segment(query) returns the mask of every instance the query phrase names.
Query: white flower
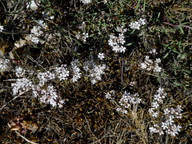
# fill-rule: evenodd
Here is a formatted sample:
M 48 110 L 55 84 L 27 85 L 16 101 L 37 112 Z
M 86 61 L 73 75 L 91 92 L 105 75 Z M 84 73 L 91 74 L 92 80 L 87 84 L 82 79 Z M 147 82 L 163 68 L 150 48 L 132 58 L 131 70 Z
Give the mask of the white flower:
M 0 26 L 0 31 L 1 33 L 4 29 L 4 26 Z
M 159 59 L 158 57 L 155 61 L 155 63 L 159 64 L 161 61 L 160 57 Z
M 155 124 L 154 126 L 149 128 L 150 132 L 153 133 L 159 133 L 159 126 Z
M 17 77 L 23 77 L 25 74 L 26 70 L 21 67 L 16 67 L 15 69 L 15 73 Z
M 31 34 L 32 34 L 36 36 L 41 36 L 43 33 L 43 31 L 41 31 L 41 27 L 39 26 L 33 26 L 33 28 L 31 30 Z
M 65 101 L 64 100 L 60 100 L 58 103 L 58 107 L 61 108 L 62 108 L 65 103 Z
M 29 3 L 27 6 L 27 8 L 31 8 L 33 10 L 37 10 L 38 8 L 38 7 L 34 0 L 33 0 L 30 2 Z
M 125 91 L 121 98 L 119 102 L 119 104 L 125 108 L 129 108 L 131 105 L 132 103 L 132 105 L 139 104 L 141 101 L 141 99 L 137 97 L 140 95 L 138 93 L 131 95 L 129 92 Z
M 37 75 L 38 80 L 39 78 L 39 86 L 43 86 L 44 84 L 50 80 L 53 80 L 55 78 L 55 74 L 50 72 L 51 71 L 46 71 L 48 72 L 39 72 Z
M 116 91 L 112 90 L 110 91 L 105 94 L 105 98 L 108 99 L 112 100 L 113 99 L 112 96 L 116 93 L 114 92 Z
M 15 95 L 19 94 L 19 95 L 24 93 L 32 89 L 33 84 L 31 83 L 33 82 L 26 78 L 20 78 L 22 79 L 17 79 L 16 82 L 11 84 L 13 95 Z
M 176 136 L 182 127 L 179 125 L 172 125 L 169 129 L 168 127 L 167 133 L 171 135 L 172 136 Z
M 102 65 L 95 65 L 93 69 L 90 70 L 90 74 L 89 75 L 91 79 L 92 84 L 95 84 L 96 82 L 101 80 L 101 75 L 102 75 L 106 72 L 104 72 L 106 68 L 106 65 L 104 64 Z
M 156 54 L 156 52 L 157 54 L 156 49 L 152 49 L 152 50 L 148 52 L 151 54 Z
M 77 61 L 79 60 L 74 60 L 76 61 L 72 61 L 71 64 L 72 69 L 73 73 L 72 81 L 74 82 L 79 81 L 77 80 L 81 78 L 81 75 L 80 68 L 77 66 L 79 62 Z
M 39 93 L 40 95 L 41 87 L 38 85 L 33 85 L 32 88 L 32 93 L 33 97 L 37 98 L 38 97 L 40 96 Z
M 164 109 L 164 113 L 162 114 L 160 119 L 161 119 L 165 120 L 163 122 L 156 119 L 156 121 L 159 121 L 160 125 L 158 129 L 160 135 L 166 133 L 172 136 L 175 136 L 180 131 L 181 127 L 181 126 L 175 124 L 174 119 L 177 118 L 181 118 L 181 110 L 182 112 L 181 106 L 178 105 L 176 109 L 172 108 L 168 108 Z M 157 118 L 159 114 L 157 113 L 160 105 L 159 103 L 163 103 L 163 99 L 166 98 L 167 94 L 164 90 L 163 88 L 159 87 L 158 91 L 157 89 L 157 94 L 154 95 L 154 100 L 152 104 L 152 108 L 149 109 L 149 113 L 155 118 Z M 156 127 L 155 124 L 153 128 L 152 126 L 150 130 L 151 132 L 155 132 L 156 131 L 154 127 Z
M 8 59 L 0 58 L 0 72 L 9 70 L 10 66 L 9 67 L 10 64 L 10 60 Z
M 155 112 L 151 115 L 156 118 L 157 118 L 159 114 L 159 112 Z
M 152 103 L 152 107 L 157 109 L 159 106 L 159 105 L 156 101 Z
M 122 26 L 121 27 L 117 27 L 117 32 L 119 32 L 123 34 L 124 33 L 128 30 Z
M 120 33 L 118 37 L 114 36 L 115 35 L 110 35 L 110 39 L 108 41 L 109 46 L 111 46 L 113 51 L 115 51 L 117 53 L 124 53 L 126 51 L 126 47 L 122 46 L 125 44 L 125 39 L 124 41 L 125 38 L 123 34 L 124 33 Z
M 141 17 L 138 21 L 139 24 L 140 22 L 140 25 L 145 25 L 146 24 L 146 20 L 142 18 Z
M 141 26 L 146 24 L 146 20 L 141 18 L 137 21 L 133 22 L 130 23 L 129 27 L 132 29 L 140 30 L 140 28 Z
M 88 37 L 89 37 L 88 33 L 83 32 L 81 35 L 79 31 L 76 36 L 76 38 L 81 40 L 85 43 Z
M 147 64 L 143 63 L 139 64 L 141 65 L 141 69 L 147 69 Z
M 38 44 L 40 40 L 39 38 L 31 34 L 30 33 L 29 37 L 31 41 L 32 42 L 36 44 Z
M 57 102 L 56 102 L 58 98 L 58 96 L 56 90 L 53 86 L 50 85 L 46 88 L 48 89 L 42 89 L 41 92 L 41 96 L 40 101 L 44 103 L 50 104 L 54 107 L 57 106 Z
M 67 65 L 62 65 L 59 67 L 57 67 L 55 68 L 56 78 L 57 76 L 60 81 L 65 80 L 67 80 L 67 78 L 69 75 L 69 70 L 67 69 Z
M 116 111 L 120 112 L 124 114 L 127 114 L 129 112 L 126 110 L 118 107 L 117 109 L 116 107 Z
M 146 69 L 145 70 L 149 71 L 153 70 L 153 72 L 158 73 L 162 71 L 162 69 L 159 65 L 159 64 L 161 61 L 161 59 L 159 58 L 154 61 L 154 62 L 148 57 L 150 56 L 145 56 L 145 61 L 144 62 L 140 64 L 140 68 L 142 69 Z
M 162 129 L 165 130 L 168 128 L 168 123 L 164 122 L 162 122 L 161 125 Z
M 105 58 L 104 55 L 104 53 L 99 53 L 98 56 L 99 59 L 101 60 Z
M 137 22 L 131 22 L 129 26 L 131 29 L 135 29 L 140 30 L 141 23 L 140 25 L 140 23 L 136 21 Z
M 39 26 L 38 27 L 38 31 L 40 31 L 40 35 L 44 33 L 39 29 L 41 28 L 46 29 L 48 27 L 45 23 L 44 20 L 38 20 L 38 22 Z M 42 27 L 39 27 L 40 25 Z
M 84 4 L 88 4 L 92 2 L 92 0 L 79 0 Z
M 162 71 L 162 68 L 159 66 L 157 65 L 155 66 L 153 71 L 158 73 Z
M 87 38 L 89 37 L 88 34 L 88 33 L 83 32 L 82 35 L 82 39 L 85 44 Z
M 54 16 L 50 16 L 50 19 L 53 20 L 54 18 Z

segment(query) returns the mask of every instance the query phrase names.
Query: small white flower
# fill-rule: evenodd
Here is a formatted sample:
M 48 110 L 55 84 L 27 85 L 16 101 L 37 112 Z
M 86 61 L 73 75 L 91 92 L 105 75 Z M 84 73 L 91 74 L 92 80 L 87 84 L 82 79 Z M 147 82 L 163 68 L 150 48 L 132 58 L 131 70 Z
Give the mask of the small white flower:
M 137 21 L 141 24 L 139 25 L 145 25 L 146 24 L 146 20 L 142 18 L 141 18 Z
M 153 71 L 158 73 L 162 71 L 162 68 L 159 66 L 157 65 L 155 66 Z
M 84 4 L 88 4 L 92 2 L 92 0 L 79 0 Z
M 136 81 L 132 81 L 128 84 L 133 87 L 136 83 Z
M 127 114 L 129 112 L 127 110 L 120 108 L 116 108 L 116 111 L 120 112 L 124 114 Z
M 157 118 L 159 114 L 159 112 L 155 112 L 151 115 L 155 118 Z
M 21 67 L 16 67 L 15 69 L 15 73 L 17 77 L 24 77 L 26 70 Z
M 54 16 L 50 16 L 50 19 L 53 20 L 54 18 Z
M 149 129 L 151 133 L 159 133 L 159 130 L 158 129 L 154 127 L 150 127 Z
M 39 72 L 37 75 L 38 80 L 39 78 L 39 86 L 42 86 L 47 82 L 54 79 L 55 78 L 55 74 L 50 72 L 51 71 L 46 71 L 48 72 Z
M 112 90 L 110 91 L 105 94 L 105 98 L 110 100 L 114 99 L 111 97 L 116 93 L 114 92 L 116 91 Z
M 161 61 L 160 57 L 159 59 L 158 57 L 155 61 L 155 63 L 159 64 Z
M 41 31 L 41 28 L 46 29 L 48 27 L 45 23 L 44 20 L 38 20 L 38 23 L 39 25 L 37 29 L 38 30 L 40 34 L 37 35 L 39 35 L 43 34 L 43 31 Z M 42 27 L 39 27 L 40 26 Z
M 36 43 L 34 44 L 38 44 L 40 40 L 39 39 L 39 38 L 30 34 L 29 37 L 30 35 L 31 42 Z
M 168 124 L 166 122 L 162 122 L 161 125 L 162 129 L 165 130 L 168 128 Z
M 74 82 L 79 81 L 77 80 L 81 78 L 81 74 L 80 69 L 78 66 L 79 61 L 77 60 L 75 60 L 71 62 L 71 65 L 73 73 L 72 81 Z
M 152 50 L 148 52 L 151 54 L 156 54 L 156 52 L 157 54 L 156 49 L 152 49 Z
M 104 53 L 99 53 L 98 56 L 99 59 L 102 60 L 105 58 L 104 55 Z
M 83 32 L 82 37 L 83 42 L 85 43 L 87 38 L 89 37 L 88 34 L 88 33 Z
M 140 64 L 141 69 L 147 69 L 147 64 L 143 63 Z
M 33 10 L 37 10 L 38 8 L 38 7 L 34 0 L 33 0 L 30 2 L 29 3 L 27 6 L 27 8 L 31 8 Z
M 4 26 L 1 26 L 0 24 L 0 32 L 2 32 L 4 30 Z
M 76 38 L 81 40 L 85 43 L 88 37 L 89 37 L 88 33 L 83 32 L 81 35 L 79 31 L 76 35 Z

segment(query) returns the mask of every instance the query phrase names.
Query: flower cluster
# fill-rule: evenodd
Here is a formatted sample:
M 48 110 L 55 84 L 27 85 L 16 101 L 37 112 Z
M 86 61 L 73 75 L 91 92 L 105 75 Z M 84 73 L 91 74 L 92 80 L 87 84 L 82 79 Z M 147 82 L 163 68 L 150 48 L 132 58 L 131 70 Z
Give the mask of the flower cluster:
M 172 136 L 176 136 L 181 129 L 182 127 L 180 125 L 176 125 L 174 122 L 175 117 L 176 118 L 180 118 L 179 119 L 181 118 L 181 113 L 182 111 L 181 106 L 178 105 L 176 109 L 172 108 L 167 108 L 164 110 L 164 114 L 163 117 L 164 121 L 163 121 L 159 124 L 155 124 L 151 127 L 149 129 L 151 133 L 157 133 L 161 135 L 164 135 L 162 134 L 166 133 Z
M 145 70 L 149 71 L 153 70 L 153 72 L 158 73 L 162 71 L 162 69 L 159 65 L 161 61 L 161 60 L 162 59 L 158 58 L 153 62 L 154 61 L 150 59 L 149 56 L 145 56 L 145 61 L 144 62 L 140 64 L 141 69 L 145 69 Z
M 47 25 L 45 24 L 43 20 L 39 20 L 38 22 L 38 26 L 33 26 L 33 28 L 31 30 L 31 35 L 30 33 L 29 38 L 33 43 L 38 44 L 40 41 L 39 37 L 42 36 L 43 33 L 42 28 L 45 29 L 46 29 Z
M 146 24 L 146 20 L 142 18 L 141 17 L 138 21 L 132 22 L 131 22 L 129 26 L 130 26 L 131 29 L 135 29 L 140 30 L 140 27 Z
M 118 26 L 117 31 L 120 32 L 118 36 L 119 37 L 112 35 L 110 35 L 110 39 L 108 41 L 109 46 L 111 46 L 113 51 L 117 53 L 124 53 L 126 51 L 126 47 L 122 46 L 125 44 L 125 39 L 124 34 L 127 30 L 128 29 L 124 29 L 119 27 Z
M 56 77 L 61 81 L 63 80 L 67 80 L 67 78 L 69 75 L 69 70 L 67 69 L 67 65 L 61 65 L 60 67 L 56 67 L 55 70 Z
M 78 34 L 77 33 L 76 38 L 81 40 L 85 43 L 88 37 L 89 37 L 88 33 L 83 32 L 81 35 L 79 31 Z
M 9 64 L 10 66 L 10 60 L 8 59 L 1 58 L 0 61 L 0 72 L 5 71 L 6 71 L 10 68 Z
M 42 89 L 41 92 L 41 96 L 40 101 L 44 103 L 52 105 L 54 107 L 58 106 L 61 107 L 62 107 L 63 103 L 64 105 L 64 100 L 59 100 L 59 97 L 57 93 L 55 88 L 51 85 L 49 85 L 46 89 Z
M 88 4 L 92 2 L 92 0 L 79 0 L 84 4 Z
M 159 89 L 158 89 L 156 94 L 154 96 L 152 104 L 152 108 L 149 109 L 149 113 L 155 118 L 157 118 L 159 114 L 159 108 L 162 103 L 163 103 L 163 99 L 166 99 L 164 98 L 168 95 L 167 94 L 164 90 L 163 88 L 159 87 Z
M 82 73 L 81 75 L 80 68 L 78 66 L 79 61 L 77 60 L 73 61 L 72 60 L 71 64 L 73 76 L 72 79 L 73 82 L 77 82 L 81 77 Z
M 95 65 L 95 67 L 94 68 L 90 70 L 90 75 L 89 76 L 91 79 L 91 83 L 94 84 L 98 81 L 102 80 L 101 79 L 101 75 L 102 75 L 106 72 L 104 72 L 106 68 L 106 65 L 104 64 L 100 65 Z
M 64 103 L 64 99 L 63 101 L 58 95 L 55 88 L 51 85 L 49 84 L 47 87 L 48 82 L 51 83 L 51 81 L 57 78 L 60 80 L 66 80 L 69 75 L 69 71 L 67 70 L 66 65 L 62 65 L 61 67 L 54 67 L 56 68 L 52 71 L 41 72 L 37 73 L 37 78 L 39 79 L 38 83 L 34 83 L 30 80 L 26 78 L 25 79 L 26 71 L 26 70 L 20 67 L 17 67 L 15 68 L 16 76 L 20 78 L 16 79 L 16 82 L 11 84 L 12 88 L 13 95 L 19 95 L 23 94 L 28 91 L 31 91 L 32 89 L 32 93 L 34 97 L 39 98 L 40 101 L 44 103 L 52 105 L 53 107 L 57 106 L 61 108 Z M 22 77 L 24 78 L 21 78 Z
M 99 82 L 101 79 L 101 75 L 102 75 L 106 72 L 104 72 L 106 68 L 106 65 L 105 64 L 97 65 L 93 62 L 92 61 L 90 62 L 86 61 L 84 64 L 84 70 L 89 73 L 88 76 L 91 80 L 92 85 L 93 84 L 96 84 L 98 80 Z
M 50 72 L 51 71 L 48 71 L 44 72 L 39 72 L 37 75 L 38 80 L 39 78 L 39 86 L 44 86 L 44 84 L 51 80 L 53 80 L 55 78 L 55 74 Z
M 162 119 L 162 120 L 158 125 L 157 123 L 155 124 L 151 127 L 149 129 L 151 133 L 160 133 L 158 134 L 163 135 L 165 133 L 170 134 L 168 135 L 175 136 L 180 131 L 181 127 L 180 125 L 176 125 L 174 122 L 174 120 L 175 118 L 180 119 L 182 115 L 181 114 L 182 111 L 181 106 L 178 105 L 176 109 L 172 108 L 168 108 L 164 109 L 164 113 L 161 115 L 160 119 Z M 164 103 L 163 102 L 163 98 L 164 100 L 167 95 L 167 93 L 165 93 L 163 88 L 159 88 L 157 91 L 157 94 L 155 94 L 153 100 L 152 104 L 152 108 L 149 109 L 149 113 L 151 114 L 153 118 L 156 118 L 160 116 L 159 111 L 160 107 L 160 104 Z
M 33 84 L 32 81 L 26 78 L 20 78 L 16 80 L 16 82 L 11 84 L 12 90 L 14 97 L 16 95 L 20 95 L 32 89 Z
M 115 110 L 122 112 L 123 113 L 127 113 L 127 110 L 126 109 L 130 107 L 132 106 L 130 105 L 135 105 L 140 103 L 141 101 L 140 97 L 139 99 L 139 94 L 137 93 L 131 95 L 129 92 L 125 91 L 120 100 L 119 103 L 122 107 L 123 108 L 118 108 Z

